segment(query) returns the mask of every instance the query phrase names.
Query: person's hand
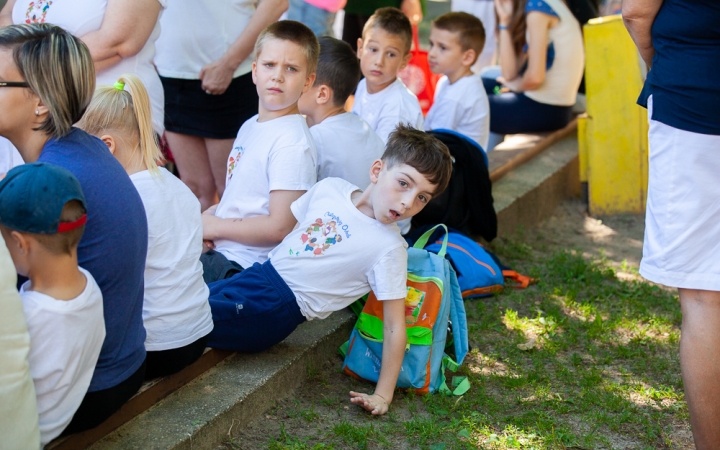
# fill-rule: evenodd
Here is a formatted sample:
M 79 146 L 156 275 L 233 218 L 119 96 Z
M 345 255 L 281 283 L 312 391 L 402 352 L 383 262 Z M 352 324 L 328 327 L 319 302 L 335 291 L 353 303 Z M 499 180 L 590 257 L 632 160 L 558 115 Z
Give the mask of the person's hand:
M 219 95 L 225 92 L 232 80 L 235 69 L 221 59 L 205 65 L 201 70 L 199 76 L 202 83 L 202 88 L 208 95 Z
M 419 0 L 402 0 L 400 8 L 403 13 L 407 16 L 413 26 L 421 22 L 423 18 L 422 8 Z
M 495 8 L 496 12 L 498 16 L 498 24 L 501 25 L 507 26 L 511 19 L 513 14 L 513 0 L 494 0 Z
M 210 241 L 211 242 L 215 239 L 216 229 L 216 225 L 223 220 L 213 214 L 208 214 L 204 213 L 201 215 L 203 230 L 203 238 L 204 242 Z M 214 248 L 214 244 L 212 247 L 208 246 L 210 248 Z
M 350 391 L 350 401 L 354 404 L 358 405 L 368 411 L 373 415 L 383 415 L 387 413 L 389 408 L 388 402 L 382 397 L 376 394 L 371 395 Z
M 209 250 L 213 250 L 215 249 L 215 245 L 213 241 L 209 240 L 203 240 L 202 252 L 200 253 L 205 253 L 209 251 Z

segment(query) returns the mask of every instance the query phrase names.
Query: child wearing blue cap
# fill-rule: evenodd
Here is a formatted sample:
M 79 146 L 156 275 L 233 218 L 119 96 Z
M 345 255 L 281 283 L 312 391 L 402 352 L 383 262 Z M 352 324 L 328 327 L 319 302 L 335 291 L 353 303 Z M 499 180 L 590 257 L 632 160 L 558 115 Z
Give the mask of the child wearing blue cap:
M 59 435 L 70 422 L 81 403 L 90 384 L 105 336 L 102 294 L 92 275 L 78 266 L 77 247 L 83 233 L 86 220 L 85 199 L 78 180 L 66 169 L 48 163 L 34 163 L 19 166 L 9 171 L 0 184 L 0 229 L 18 273 L 30 279 L 19 288 L 31 342 L 29 357 L 30 370 L 36 390 L 41 442 L 43 446 Z

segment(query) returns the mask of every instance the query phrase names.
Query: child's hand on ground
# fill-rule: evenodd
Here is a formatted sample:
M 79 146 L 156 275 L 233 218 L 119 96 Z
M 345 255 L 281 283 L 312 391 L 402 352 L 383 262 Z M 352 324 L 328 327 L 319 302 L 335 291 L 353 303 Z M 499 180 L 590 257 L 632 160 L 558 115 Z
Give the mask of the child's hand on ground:
M 371 395 L 350 391 L 351 402 L 362 407 L 368 411 L 373 415 L 382 415 L 386 414 L 389 408 L 388 402 L 382 397 L 376 394 Z

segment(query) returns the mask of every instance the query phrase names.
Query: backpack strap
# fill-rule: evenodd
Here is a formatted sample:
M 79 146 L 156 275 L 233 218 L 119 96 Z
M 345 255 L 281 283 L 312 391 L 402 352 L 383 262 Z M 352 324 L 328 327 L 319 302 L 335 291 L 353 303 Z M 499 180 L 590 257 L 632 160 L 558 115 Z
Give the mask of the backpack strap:
M 527 288 L 531 284 L 537 283 L 537 279 L 532 278 L 521 274 L 513 270 L 503 270 L 502 273 L 504 278 L 506 282 L 506 286 L 509 287 L 519 289 L 523 289 Z
M 440 251 L 436 254 L 442 258 L 445 258 L 448 242 L 448 229 L 446 225 L 442 224 L 439 224 L 431 228 L 418 238 L 413 247 L 419 249 L 424 249 L 429 239 L 433 233 L 437 228 L 441 227 L 445 230 L 445 234 L 443 238 L 443 242 Z
M 439 390 L 442 393 L 446 395 L 451 395 L 460 396 L 467 392 L 471 388 L 469 380 L 466 376 L 453 376 L 451 383 L 451 387 L 448 387 L 445 375 L 445 370 L 449 370 L 452 372 L 456 372 L 459 367 L 458 363 L 454 361 L 451 357 L 445 354 L 442 360 L 441 382 Z

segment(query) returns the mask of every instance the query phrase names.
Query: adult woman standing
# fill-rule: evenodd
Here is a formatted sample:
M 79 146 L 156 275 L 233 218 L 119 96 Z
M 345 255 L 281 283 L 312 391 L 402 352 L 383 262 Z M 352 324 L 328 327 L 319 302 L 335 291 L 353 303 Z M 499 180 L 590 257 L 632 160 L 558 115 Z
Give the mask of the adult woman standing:
M 152 62 L 155 52 L 155 41 L 160 33 L 158 17 L 167 0 L 75 0 L 71 1 L 31 0 L 8 0 L 5 6 L 0 13 L 0 26 L 14 24 L 51 23 L 63 28 L 75 36 L 80 37 L 89 49 L 93 59 L 97 76 L 97 84 L 112 85 L 122 74 L 132 73 L 140 78 L 150 94 L 153 119 L 153 127 L 157 133 L 162 134 L 163 130 L 164 104 L 162 86 Z
M 501 86 L 510 91 L 493 95 L 497 84 L 494 79 L 485 84 L 489 94 L 491 132 L 501 134 L 550 131 L 562 128 L 570 122 L 578 88 L 582 78 L 584 63 L 583 42 L 579 24 L 562 0 L 494 0 L 498 21 L 499 60 L 501 75 L 497 80 Z
M 199 199 L 203 210 L 217 203 L 225 188 L 227 159 L 238 130 L 244 121 L 258 113 L 258 96 L 251 74 L 253 48 L 258 35 L 268 25 L 276 21 L 287 8 L 287 0 L 217 0 L 204 2 L 196 0 L 172 0 L 161 19 L 162 32 L 158 40 L 155 61 L 165 92 L 165 116 L 166 136 L 181 178 Z
M 720 86 L 717 81 L 720 67 L 720 3 L 715 0 L 624 0 L 622 6 L 624 21 L 644 60 L 650 68 L 639 103 L 648 108 L 649 122 L 649 174 L 644 246 L 640 274 L 651 281 L 678 288 L 682 319 L 682 335 L 680 345 L 680 362 L 684 389 L 696 448 L 700 450 L 720 448 L 720 288 L 720 130 Z
M 102 141 L 73 126 L 82 116 L 93 95 L 95 83 L 94 65 L 87 47 L 78 39 L 59 27 L 47 24 L 21 24 L 0 28 L 0 79 L 7 84 L 0 86 L 0 136 L 6 137 L 19 151 L 25 162 L 41 161 L 64 167 L 76 176 L 86 197 L 87 224 L 78 249 L 78 264 L 92 274 L 102 291 L 106 335 L 88 392 L 64 433 L 79 431 L 96 426 L 112 414 L 140 388 L 145 372 L 145 331 L 142 324 L 143 280 L 148 238 L 146 220 L 142 202 L 130 179 Z

